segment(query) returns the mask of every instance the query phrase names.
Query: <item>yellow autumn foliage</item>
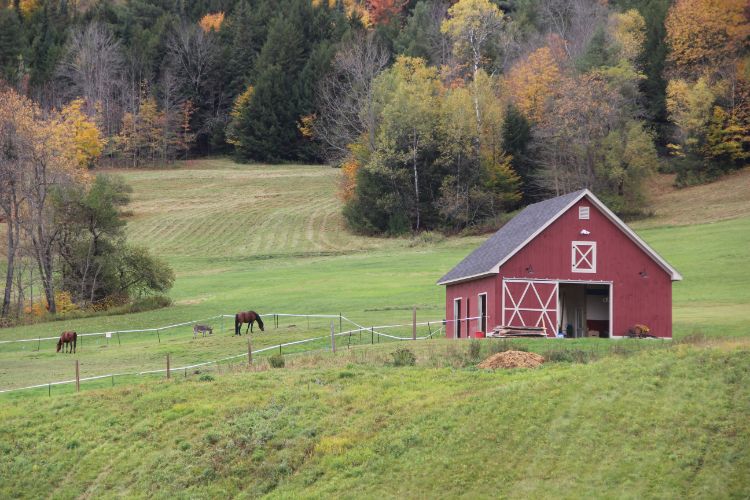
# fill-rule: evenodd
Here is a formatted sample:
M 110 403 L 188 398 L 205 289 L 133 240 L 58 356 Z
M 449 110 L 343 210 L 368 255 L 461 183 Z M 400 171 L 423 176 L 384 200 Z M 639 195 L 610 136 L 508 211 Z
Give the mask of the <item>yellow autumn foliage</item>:
M 64 125 L 72 135 L 73 143 L 75 147 L 75 159 L 78 165 L 83 168 L 89 168 L 93 167 L 102 154 L 105 145 L 105 141 L 96 123 L 89 118 L 82 110 L 84 103 L 83 99 L 75 99 L 62 109 L 61 114 Z

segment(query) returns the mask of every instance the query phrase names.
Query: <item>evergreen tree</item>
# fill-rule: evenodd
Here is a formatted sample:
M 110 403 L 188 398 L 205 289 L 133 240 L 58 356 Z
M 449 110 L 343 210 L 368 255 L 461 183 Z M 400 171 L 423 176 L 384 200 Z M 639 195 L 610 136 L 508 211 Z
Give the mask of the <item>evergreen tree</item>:
M 15 10 L 7 8 L 0 10 L 0 77 L 10 82 L 15 83 L 18 71 L 19 61 L 23 48 L 23 32 L 21 23 Z
M 534 164 L 529 157 L 527 149 L 531 138 L 531 125 L 522 113 L 515 106 L 510 105 L 507 110 L 502 132 L 503 138 L 503 146 L 507 154 L 511 156 L 511 167 L 521 179 L 521 190 L 524 202 L 537 201 L 539 189 L 535 187 L 535 177 Z

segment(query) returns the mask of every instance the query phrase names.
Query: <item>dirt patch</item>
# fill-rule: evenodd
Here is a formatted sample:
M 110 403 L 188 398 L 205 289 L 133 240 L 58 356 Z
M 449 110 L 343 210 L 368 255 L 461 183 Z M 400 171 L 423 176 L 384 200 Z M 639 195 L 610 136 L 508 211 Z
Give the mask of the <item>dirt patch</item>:
M 544 358 L 540 355 L 534 353 L 511 350 L 495 354 L 486 359 L 479 364 L 478 368 L 486 369 L 509 368 L 534 368 L 545 362 Z

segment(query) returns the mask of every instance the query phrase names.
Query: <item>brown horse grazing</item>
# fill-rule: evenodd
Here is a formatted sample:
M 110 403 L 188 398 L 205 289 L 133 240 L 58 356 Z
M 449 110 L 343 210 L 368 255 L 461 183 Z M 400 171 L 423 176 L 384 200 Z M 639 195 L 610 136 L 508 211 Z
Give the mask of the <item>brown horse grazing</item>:
M 62 333 L 58 342 L 56 352 L 60 352 L 61 348 L 65 345 L 63 352 L 68 352 L 75 353 L 76 349 L 77 339 L 77 333 L 74 331 L 66 331 Z
M 235 335 L 241 335 L 241 327 L 243 323 L 248 323 L 248 326 L 246 330 L 252 332 L 253 323 L 257 321 L 259 327 L 261 331 L 264 331 L 264 325 L 259 314 L 254 311 L 247 311 L 245 312 L 240 312 L 235 315 Z

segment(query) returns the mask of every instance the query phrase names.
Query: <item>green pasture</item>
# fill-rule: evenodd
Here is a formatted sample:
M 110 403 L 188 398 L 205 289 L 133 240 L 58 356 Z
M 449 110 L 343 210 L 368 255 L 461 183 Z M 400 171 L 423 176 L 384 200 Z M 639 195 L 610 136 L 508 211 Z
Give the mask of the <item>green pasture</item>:
M 410 336 L 411 309 L 418 307 L 418 321 L 436 320 L 438 329 L 444 314 L 444 290 L 434 282 L 481 241 L 483 237 L 366 238 L 345 232 L 336 195 L 338 170 L 311 166 L 241 166 L 221 159 L 187 163 L 176 169 L 121 172 L 135 188 L 127 226 L 131 240 L 151 249 L 174 267 L 177 275 L 170 308 L 133 314 L 56 321 L 0 330 L 0 340 L 51 337 L 71 328 L 81 333 L 157 327 L 250 309 L 265 313 L 331 314 L 334 318 L 279 317 L 266 316 L 266 331 L 252 334 L 253 350 L 310 337 L 324 337 L 312 343 L 282 348 L 286 368 L 270 369 L 269 351 L 256 355 L 251 369 L 246 365 L 247 336 L 233 337 L 231 318 L 210 320 L 215 335 L 193 339 L 191 325 L 159 331 L 83 338 L 76 355 L 54 353 L 54 341 L 0 344 L 0 390 L 74 378 L 76 359 L 83 377 L 114 373 L 123 375 L 82 382 L 79 395 L 73 383 L 0 394 L 0 498 L 28 497 L 243 498 L 563 497 L 673 498 L 694 497 L 744 498 L 750 495 L 750 342 L 750 219 L 738 208 L 735 190 L 727 213 L 721 211 L 721 193 L 712 193 L 711 224 L 696 209 L 693 224 L 685 224 L 684 207 L 675 194 L 658 214 L 681 225 L 653 227 L 652 220 L 634 224 L 640 235 L 681 272 L 685 281 L 673 285 L 675 341 L 601 340 L 597 339 L 458 342 L 441 339 L 399 342 L 362 333 L 337 337 L 336 354 L 330 352 L 331 320 L 337 333 L 352 327 L 339 313 L 363 326 L 405 324 L 386 333 Z M 534 350 L 554 360 L 535 370 L 484 371 L 474 368 L 480 359 L 507 348 Z M 399 345 L 416 353 L 416 367 L 392 367 L 392 354 Z M 171 380 L 163 373 L 136 375 L 130 373 L 164 369 L 170 356 Z M 220 359 L 225 360 L 184 370 L 179 367 Z M 420 336 L 435 330 L 433 324 L 419 327 Z
M 747 471 L 750 466 L 750 359 L 747 346 L 728 350 L 720 346 L 680 345 L 610 356 L 593 363 L 549 363 L 538 369 L 489 372 L 468 368 L 429 366 L 429 360 L 465 357 L 469 342 L 438 341 L 414 347 L 425 366 L 398 368 L 384 365 L 385 346 L 318 356 L 323 365 L 254 372 L 236 369 L 193 377 L 142 381 L 140 385 L 91 390 L 75 395 L 12 397 L 0 407 L 0 497 L 267 498 L 486 498 L 613 497 L 624 498 L 747 497 L 750 493 Z
M 127 225 L 131 240 L 150 248 L 177 269 L 177 280 L 171 294 L 175 306 L 142 313 L 49 322 L 0 330 L 0 340 L 57 336 L 60 331 L 73 329 L 81 333 L 156 327 L 249 309 L 264 313 L 341 314 L 364 326 L 411 323 L 411 307 L 418 307 L 418 321 L 439 320 L 444 316 L 444 289 L 435 285 L 436 280 L 478 244 L 482 237 L 447 238 L 433 236 L 393 239 L 359 237 L 345 231 L 336 194 L 339 170 L 318 166 L 246 166 L 219 159 L 187 163 L 176 169 L 119 171 L 135 187 Z M 750 306 L 750 218 L 744 217 L 713 223 L 642 229 L 639 233 L 683 274 L 685 281 L 673 285 L 675 338 L 696 332 L 721 337 L 747 335 Z M 241 354 L 246 350 L 246 339 L 232 337 L 229 317 L 214 337 L 193 339 L 190 326 L 153 333 L 122 334 L 118 338 L 84 337 L 78 354 L 82 377 L 164 368 L 168 352 L 173 366 L 184 366 Z M 73 355 L 54 354 L 54 341 L 0 344 L 0 390 L 73 378 Z M 253 349 L 330 333 L 330 319 L 281 318 L 278 330 L 269 325 L 265 333 L 253 336 Z M 288 349 L 326 348 L 325 341 Z M 219 330 L 223 323 L 216 319 L 210 323 Z M 407 326 L 399 334 L 411 334 Z

